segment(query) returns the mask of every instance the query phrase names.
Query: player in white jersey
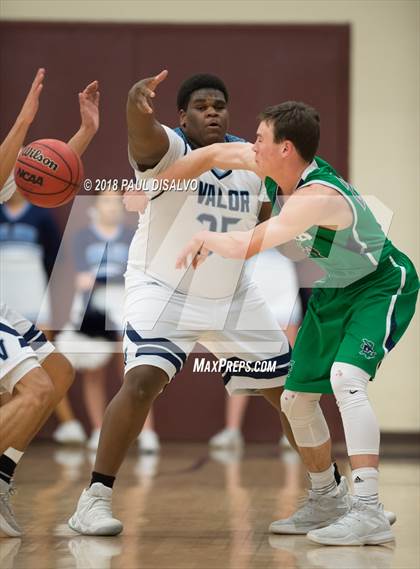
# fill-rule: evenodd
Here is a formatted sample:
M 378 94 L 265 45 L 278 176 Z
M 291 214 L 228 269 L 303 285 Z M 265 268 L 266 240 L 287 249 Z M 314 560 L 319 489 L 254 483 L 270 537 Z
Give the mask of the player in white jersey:
M 16 521 L 10 504 L 11 484 L 15 469 L 27 446 L 45 422 L 70 386 L 73 379 L 73 370 L 64 356 L 55 351 L 53 346 L 33 324 L 0 302 L 0 393 L 11 394 L 0 409 L 0 532 L 12 537 L 20 536 L 22 531 Z M 0 153 L 2 168 L 0 175 L 0 204 L 10 198 L 10 187 L 2 188 L 13 167 L 30 125 L 35 117 L 45 74 L 44 69 L 39 69 L 16 122 L 0 147 Z M 98 105 L 99 97 L 97 81 L 89 85 L 79 96 L 80 108 L 82 120 L 81 127 L 68 143 L 80 156 L 88 146 L 98 127 Z
M 125 329 L 125 381 L 119 392 L 109 405 L 104 419 L 96 461 L 90 487 L 83 492 L 76 511 L 69 521 L 70 528 L 84 534 L 109 535 L 122 532 L 122 523 L 111 515 L 111 495 L 115 477 L 129 447 L 140 431 L 152 403 L 182 366 L 198 340 L 226 364 L 224 382 L 229 393 L 261 393 L 280 413 L 279 400 L 290 359 L 290 349 L 286 338 L 255 285 L 242 274 L 243 263 L 213 255 L 201 271 L 186 270 L 181 276 L 172 263 L 180 244 L 200 228 L 227 230 L 234 225 L 236 229 L 252 228 L 257 224 L 260 210 L 265 218 L 271 214 L 271 207 L 260 179 L 251 172 L 212 170 L 204 173 L 187 191 L 154 191 L 153 185 L 142 184 L 142 192 L 133 192 L 125 200 L 127 209 L 141 211 L 138 229 L 131 245 L 126 276 Z M 151 107 L 154 90 L 167 74 L 164 70 L 158 76 L 137 82 L 129 92 L 127 108 L 129 156 L 138 184 L 162 171 L 179 158 L 193 149 L 218 141 L 227 143 L 240 140 L 226 133 L 228 126 L 228 95 L 225 85 L 219 78 L 209 75 L 197 75 L 184 82 L 179 91 L 177 101 L 181 128 L 174 130 L 159 123 Z M 257 362 L 267 364 L 271 371 L 262 371 Z M 248 362 L 249 370 L 241 367 Z

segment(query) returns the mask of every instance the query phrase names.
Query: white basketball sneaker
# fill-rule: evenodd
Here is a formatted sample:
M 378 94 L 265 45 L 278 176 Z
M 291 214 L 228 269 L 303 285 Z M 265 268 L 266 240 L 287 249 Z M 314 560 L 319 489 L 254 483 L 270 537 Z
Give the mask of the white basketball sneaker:
M 389 511 L 384 509 L 384 514 L 385 516 L 388 520 L 391 526 L 395 524 L 397 520 L 397 516 L 396 515 L 393 511 Z M 358 501 L 358 498 L 356 496 L 352 495 L 352 500 L 353 502 Z
M 320 495 L 310 490 L 307 499 L 301 508 L 288 518 L 273 522 L 269 528 L 269 532 L 277 534 L 305 534 L 312 530 L 328 526 L 336 520 L 349 512 L 351 508 L 351 497 L 349 493 L 346 479 L 342 476 L 336 495 Z
M 310 531 L 306 536 L 312 541 L 325 545 L 377 545 L 393 541 L 394 537 L 388 520 L 384 513 L 382 504 L 374 505 L 365 504 L 362 500 L 353 500 L 352 507 L 350 511 L 338 520 L 323 528 Z
M 84 535 L 102 535 L 107 536 L 120 534 L 123 529 L 123 524 L 112 515 L 112 489 L 100 483 L 96 483 L 84 490 L 78 502 L 76 511 L 67 523 L 72 530 Z
M 239 430 L 230 428 L 226 428 L 221 431 L 213 436 L 209 441 L 209 445 L 214 448 L 232 449 L 237 448 L 242 448 L 244 444 L 243 438 Z
M 86 435 L 82 425 L 79 421 L 75 420 L 66 421 L 61 423 L 53 433 L 52 436 L 55 442 L 62 444 L 84 444 L 86 441 Z
M 138 437 L 138 447 L 141 452 L 153 454 L 154 453 L 158 453 L 160 449 L 160 445 L 159 438 L 156 432 L 150 429 L 147 429 L 142 431 Z
M 94 429 L 91 434 L 89 439 L 87 443 L 87 448 L 90 450 L 97 450 L 98 446 L 99 446 L 99 442 L 101 430 L 99 429 Z
M 9 500 L 14 493 L 13 487 L 0 478 L 0 531 L 7 536 L 12 537 L 19 537 L 23 533 L 17 522 Z

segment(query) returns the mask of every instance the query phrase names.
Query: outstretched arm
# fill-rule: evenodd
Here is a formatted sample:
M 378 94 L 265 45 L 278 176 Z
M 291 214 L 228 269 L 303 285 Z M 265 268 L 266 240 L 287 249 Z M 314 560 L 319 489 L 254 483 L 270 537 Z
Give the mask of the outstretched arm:
M 99 128 L 99 101 L 100 97 L 98 81 L 92 81 L 79 95 L 79 100 L 81 120 L 81 124 L 79 129 L 68 142 L 68 144 L 80 157 L 84 153 Z
M 352 213 L 346 201 L 333 190 L 320 185 L 312 185 L 301 190 L 286 201 L 279 215 L 259 225 L 254 229 L 242 232 L 234 231 L 223 233 L 204 231 L 197 233 L 181 252 L 176 261 L 176 268 L 188 267 L 191 262 L 194 268 L 200 265 L 206 258 L 210 251 L 227 258 L 247 259 L 262 251 L 288 242 L 313 226 L 327 226 L 342 229 L 349 226 L 352 221 Z
M 252 144 L 237 142 L 235 143 L 217 143 L 195 150 L 178 160 L 160 174 L 157 178 L 174 180 L 191 179 L 195 178 L 214 167 L 226 170 L 231 169 L 243 169 L 253 171 L 260 175 L 257 166 L 252 148 Z
M 37 72 L 27 96 L 15 123 L 3 142 L 0 146 L 0 189 L 2 188 L 10 174 L 15 164 L 28 130 L 36 115 L 39 104 L 39 99 L 43 86 L 43 81 L 45 77 L 45 69 L 39 68 Z
M 156 89 L 161 82 L 165 80 L 168 74 L 168 70 L 164 70 L 155 76 L 143 79 L 134 84 L 128 93 L 127 108 L 126 112 L 127 116 L 128 139 L 130 154 L 141 169 L 148 169 L 154 167 L 163 157 L 166 153 L 169 147 L 169 143 L 167 135 L 163 127 L 157 120 L 155 116 L 152 101 L 155 97 L 155 93 Z

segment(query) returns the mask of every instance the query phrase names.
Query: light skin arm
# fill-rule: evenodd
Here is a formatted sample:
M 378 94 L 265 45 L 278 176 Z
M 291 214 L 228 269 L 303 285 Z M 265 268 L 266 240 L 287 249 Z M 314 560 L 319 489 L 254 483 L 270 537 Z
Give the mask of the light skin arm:
M 39 68 L 37 72 L 27 96 L 19 114 L 12 128 L 0 146 L 0 188 L 2 188 L 16 163 L 16 160 L 23 144 L 28 130 L 36 115 L 39 105 L 39 99 L 43 86 L 43 81 L 45 77 L 45 69 Z
M 251 143 L 218 143 L 194 150 L 172 164 L 165 170 L 158 175 L 155 179 L 162 180 L 175 180 L 192 179 L 197 177 L 204 172 L 209 170 L 214 167 L 225 169 L 241 169 L 252 170 L 258 174 L 258 170 L 256 165 Z M 125 206 L 128 211 L 138 211 L 142 214 L 146 208 L 148 203 L 148 199 L 143 192 L 136 191 L 127 193 L 124 197 L 123 201 Z M 268 210 L 271 207 L 269 203 L 265 211 L 265 215 L 269 215 Z
M 225 258 L 247 259 L 262 251 L 285 243 L 293 239 L 313 226 L 322 226 L 343 229 L 352 223 L 352 213 L 346 201 L 333 190 L 322 185 L 313 185 L 300 190 L 286 201 L 279 215 L 261 224 L 252 230 L 244 232 L 234 231 L 227 233 L 220 233 L 205 231 L 198 232 L 181 252 L 176 261 L 176 268 L 188 267 L 191 261 L 194 268 L 198 267 L 205 260 L 210 250 Z
M 99 128 L 99 101 L 100 97 L 98 81 L 92 81 L 79 95 L 79 100 L 81 120 L 81 124 L 79 129 L 68 142 L 68 144 L 80 157 L 84 153 Z
M 169 141 L 165 131 L 161 124 L 156 120 L 152 102 L 156 95 L 156 89 L 161 82 L 165 80 L 168 74 L 168 70 L 163 70 L 156 76 L 143 79 L 134 84 L 128 93 L 128 97 L 126 111 L 128 135 L 128 142 L 131 155 L 139 166 L 144 170 L 154 167 L 163 157 L 166 153 L 169 147 Z
M 175 162 L 165 170 L 158 175 L 157 179 L 179 180 L 196 178 L 203 173 L 216 167 L 224 170 L 233 169 L 241 169 L 253 171 L 259 175 L 258 167 L 255 161 L 255 155 L 252 149 L 252 144 L 248 143 L 237 142 L 235 143 L 216 143 L 193 151 L 189 153 Z

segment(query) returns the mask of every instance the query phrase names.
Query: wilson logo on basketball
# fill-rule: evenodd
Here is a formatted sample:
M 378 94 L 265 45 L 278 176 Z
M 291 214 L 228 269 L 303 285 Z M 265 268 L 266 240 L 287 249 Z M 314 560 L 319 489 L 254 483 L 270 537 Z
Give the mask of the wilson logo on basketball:
M 51 170 L 56 171 L 58 167 L 58 164 L 48 157 L 45 157 L 43 153 L 40 150 L 32 148 L 31 146 L 27 146 L 22 152 L 22 156 L 25 156 L 33 160 L 37 161 L 41 163 Z
M 38 185 L 43 186 L 43 178 L 42 176 L 38 176 L 26 171 L 20 167 L 19 166 L 16 172 L 16 177 L 20 178 L 35 185 Z

